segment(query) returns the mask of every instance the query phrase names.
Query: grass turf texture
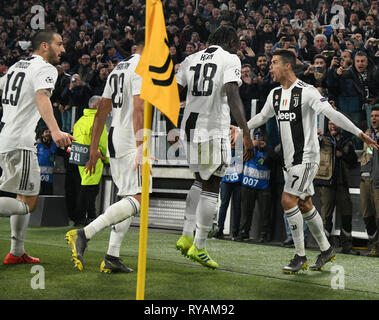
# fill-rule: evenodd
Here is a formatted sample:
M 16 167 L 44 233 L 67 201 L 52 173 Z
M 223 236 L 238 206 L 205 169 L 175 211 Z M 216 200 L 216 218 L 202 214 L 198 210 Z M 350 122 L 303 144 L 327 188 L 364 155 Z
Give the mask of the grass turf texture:
M 259 245 L 211 239 L 207 243 L 208 250 L 213 259 L 219 263 L 221 269 L 212 271 L 182 256 L 174 247 L 180 234 L 158 230 L 149 230 L 145 295 L 145 300 L 266 300 L 273 299 L 278 300 L 299 299 L 314 300 L 351 299 L 358 300 L 379 299 L 379 282 L 376 277 L 379 272 L 379 259 L 360 256 L 338 254 L 335 262 L 326 265 L 324 271 L 318 272 L 307 271 L 294 275 L 282 274 L 282 267 L 287 264 L 294 253 L 293 249 L 264 245 Z M 70 250 L 64 239 L 65 233 L 73 227 L 29 227 L 25 244 L 26 251 L 32 255 L 41 259 L 39 264 L 45 269 L 45 290 L 32 289 L 31 284 L 32 278 L 38 274 L 31 273 L 32 265 L 8 265 L 0 264 L 0 300 L 87 300 L 100 299 L 109 300 L 136 299 L 136 294 L 139 228 L 131 228 L 125 237 L 120 256 L 128 266 L 136 271 L 130 274 L 104 274 L 99 272 L 99 267 L 107 249 L 110 229 L 107 229 L 96 235 L 89 243 L 85 255 L 85 269 L 81 272 L 73 268 Z M 8 253 L 10 244 L 10 235 L 9 218 L 0 218 L 0 250 L 1 260 Z M 331 282 L 334 275 L 330 268 L 336 264 L 344 268 L 345 290 L 336 290 L 331 288 Z M 307 250 L 307 256 L 310 264 L 314 262 L 319 251 Z

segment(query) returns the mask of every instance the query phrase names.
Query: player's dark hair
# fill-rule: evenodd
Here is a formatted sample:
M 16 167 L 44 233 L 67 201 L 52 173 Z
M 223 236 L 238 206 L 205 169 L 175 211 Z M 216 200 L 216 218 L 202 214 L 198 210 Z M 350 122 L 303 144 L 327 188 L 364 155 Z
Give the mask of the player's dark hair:
M 290 50 L 282 49 L 278 49 L 273 52 L 273 56 L 280 56 L 284 64 L 290 63 L 292 70 L 294 70 L 296 66 L 296 56 L 294 52 Z
M 48 29 L 46 30 L 40 30 L 35 33 L 32 37 L 31 39 L 31 43 L 33 50 L 38 50 L 43 42 L 45 42 L 49 44 L 53 41 L 55 33 L 56 34 L 58 33 L 52 30 Z
M 231 41 L 238 41 L 238 36 L 235 29 L 232 27 L 228 25 L 223 25 L 218 28 L 210 35 L 208 41 L 210 46 L 211 45 L 218 45 L 224 48 L 229 45 Z
M 144 46 L 145 42 L 145 28 L 140 28 L 142 29 L 137 30 L 134 35 L 134 40 L 136 45 L 139 46 Z
M 371 110 L 371 112 L 374 111 L 379 111 L 379 106 L 373 106 Z

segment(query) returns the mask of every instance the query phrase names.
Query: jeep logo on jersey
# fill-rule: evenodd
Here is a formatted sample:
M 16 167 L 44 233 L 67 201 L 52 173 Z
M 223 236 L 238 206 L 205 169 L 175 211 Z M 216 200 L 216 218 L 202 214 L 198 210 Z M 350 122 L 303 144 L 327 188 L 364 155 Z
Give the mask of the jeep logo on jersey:
M 296 119 L 296 114 L 295 112 L 283 111 L 279 111 L 279 113 L 277 117 L 278 121 L 295 121 Z

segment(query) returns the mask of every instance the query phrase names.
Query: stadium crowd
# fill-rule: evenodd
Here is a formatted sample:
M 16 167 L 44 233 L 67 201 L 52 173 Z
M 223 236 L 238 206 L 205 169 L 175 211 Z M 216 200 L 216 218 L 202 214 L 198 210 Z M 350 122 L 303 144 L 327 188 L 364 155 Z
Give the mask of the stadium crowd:
M 209 34 L 224 24 L 233 25 L 237 31 L 240 41 L 239 57 L 242 65 L 242 84 L 240 92 L 247 117 L 261 109 L 270 90 L 278 85 L 271 78 L 269 69 L 272 52 L 278 48 L 293 50 L 297 57 L 296 75 L 300 79 L 315 86 L 332 105 L 346 115 L 365 132 L 371 125 L 371 111 L 379 102 L 379 2 L 375 0 L 350 1 L 346 0 L 325 1 L 307 0 L 213 0 L 163 0 L 170 53 L 176 67 L 190 54 L 206 48 Z M 82 116 L 90 98 L 95 95 L 101 95 L 108 75 L 119 62 L 135 52 L 134 33 L 144 26 L 144 1 L 134 0 L 122 0 L 118 1 L 98 0 L 7 1 L 1 0 L 0 27 L 0 77 L 5 74 L 8 67 L 31 52 L 27 45 L 33 32 L 31 25 L 35 14 L 32 9 L 34 5 L 43 5 L 45 28 L 55 29 L 62 37 L 66 51 L 57 67 L 59 75 L 52 98 L 54 113 L 60 127 L 67 132 L 72 131 L 72 107 L 76 107 L 74 122 Z M 263 129 L 265 144 L 273 149 L 280 143 L 275 121 L 269 121 Z M 353 139 L 355 149 L 363 149 L 361 142 Z M 328 129 L 328 122 L 319 130 L 325 133 Z M 250 223 L 251 219 L 242 214 L 243 221 Z M 253 106 L 252 101 L 258 101 Z

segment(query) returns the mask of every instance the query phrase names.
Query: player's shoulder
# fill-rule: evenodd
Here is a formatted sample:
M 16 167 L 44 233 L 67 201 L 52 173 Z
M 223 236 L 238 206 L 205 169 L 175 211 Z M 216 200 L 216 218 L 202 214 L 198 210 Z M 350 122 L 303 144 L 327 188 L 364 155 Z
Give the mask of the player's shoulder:
M 313 87 L 312 85 L 305 82 L 299 79 L 297 79 L 295 85 L 297 87 L 302 88 L 306 88 Z
M 54 66 L 38 55 L 35 55 L 22 59 L 18 61 L 10 67 L 9 71 L 14 71 L 18 73 L 20 72 L 24 73 L 27 77 L 33 81 L 38 78 L 45 77 L 45 81 L 48 83 L 54 83 L 58 75 L 58 71 Z
M 273 88 L 272 87 L 271 91 L 270 91 L 268 96 L 271 97 L 275 96 L 274 95 L 274 94 L 278 94 L 279 93 L 277 92 L 282 90 L 282 87 L 281 86 L 277 86 Z
M 131 70 L 134 71 L 140 60 L 140 55 L 136 54 L 132 54 L 132 55 L 124 59 L 118 63 L 112 71 L 111 73 L 117 73 L 129 71 Z

